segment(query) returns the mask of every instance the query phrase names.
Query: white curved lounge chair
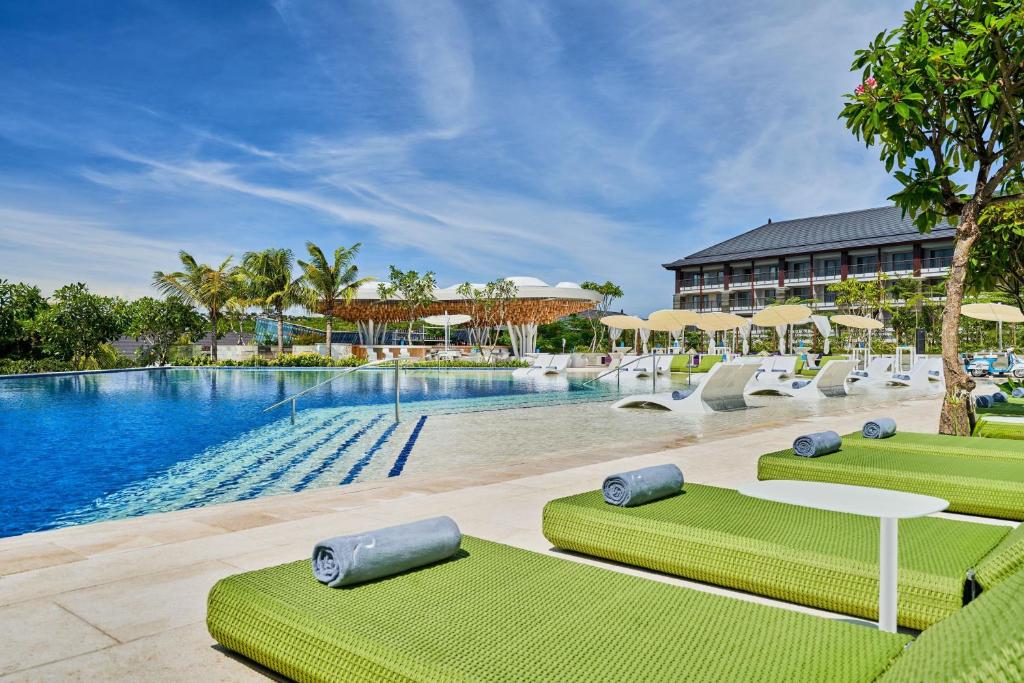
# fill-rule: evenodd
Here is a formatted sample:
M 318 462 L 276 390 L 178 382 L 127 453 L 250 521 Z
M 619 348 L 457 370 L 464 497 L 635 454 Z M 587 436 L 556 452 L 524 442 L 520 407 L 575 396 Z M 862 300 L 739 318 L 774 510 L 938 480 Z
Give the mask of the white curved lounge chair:
M 944 382 L 944 376 L 943 363 L 941 358 L 930 358 L 928 361 L 928 377 L 931 382 Z
M 671 367 L 674 356 L 670 354 L 662 354 L 657 356 L 656 357 L 656 372 L 660 375 L 666 375 L 671 373 Z
M 537 375 L 544 374 L 545 369 L 551 364 L 552 354 L 538 354 L 531 364 L 528 368 L 519 368 L 513 371 L 513 377 L 522 377 L 530 375 Z
M 547 365 L 542 372 L 547 375 L 554 374 L 564 374 L 568 365 L 570 358 L 570 354 L 556 354 L 558 355 L 553 355 Z
M 893 358 L 888 356 L 878 356 L 872 359 L 865 370 L 852 370 L 849 374 L 848 379 L 853 382 L 864 380 L 871 382 L 887 381 L 893 365 Z
M 678 412 L 702 414 L 722 410 L 734 410 L 748 407 L 744 398 L 744 388 L 757 370 L 757 365 L 748 364 L 718 363 L 709 371 L 704 379 L 698 386 L 681 398 L 673 398 L 673 392 L 633 395 L 619 400 L 612 406 L 616 408 L 634 407 L 661 408 Z
M 907 387 L 917 389 L 928 389 L 930 384 L 929 375 L 929 369 L 931 366 L 931 359 L 920 358 L 915 361 L 913 366 L 905 373 L 893 373 L 885 379 L 885 383 L 890 386 L 894 386 Z
M 856 367 L 856 361 L 850 360 L 829 360 L 825 364 L 813 378 L 801 380 L 797 379 L 781 381 L 774 386 L 765 386 L 755 385 L 750 394 L 773 394 L 808 400 L 830 397 L 840 397 L 847 396 L 846 379 L 852 369 Z

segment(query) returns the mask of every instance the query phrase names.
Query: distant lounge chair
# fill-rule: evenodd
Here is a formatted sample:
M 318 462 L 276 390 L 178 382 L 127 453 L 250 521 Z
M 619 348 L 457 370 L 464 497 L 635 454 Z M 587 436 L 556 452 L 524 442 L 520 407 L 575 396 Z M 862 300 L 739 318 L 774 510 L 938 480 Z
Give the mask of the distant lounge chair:
M 639 394 L 626 397 L 613 404 L 614 408 L 637 407 L 658 407 L 678 412 L 695 413 L 708 413 L 721 410 L 733 410 L 747 407 L 744 397 L 744 388 L 757 369 L 756 365 L 744 364 L 718 363 L 712 367 L 703 380 L 690 392 L 684 392 L 680 398 L 673 398 L 674 392 L 651 394 Z
M 206 622 L 210 635 L 224 647 L 297 682 L 399 680 L 415 683 L 454 680 L 591 682 L 634 680 L 701 683 L 724 681 L 784 682 L 894 683 L 943 679 L 965 681 L 1012 680 L 1023 667 L 1024 620 L 1014 617 L 1024 611 L 1024 573 L 1018 572 L 916 638 L 660 582 L 465 536 L 456 558 L 381 580 L 340 589 L 328 588 L 314 580 L 308 559 L 224 578 L 216 583 L 208 595 Z
M 543 374 L 564 374 L 571 358 L 570 354 L 558 354 L 552 356 L 548 364 L 543 370 Z
M 916 389 L 927 389 L 930 383 L 928 374 L 930 365 L 929 359 L 923 358 L 918 358 L 913 365 L 906 373 L 898 372 L 894 372 L 884 379 L 885 385 L 905 387 Z
M 865 370 L 854 370 L 849 373 L 849 380 L 855 382 L 862 380 L 866 380 L 870 382 L 883 382 L 887 380 L 891 373 L 893 362 L 893 358 L 888 356 L 876 356 L 870 362 Z
M 977 424 L 973 433 L 973 437 L 986 437 L 985 441 L 993 442 L 1005 440 L 1024 440 L 1024 417 L 989 415 L 983 415 Z M 1016 449 L 1024 460 L 1024 446 L 1019 445 Z
M 839 397 L 847 395 L 846 379 L 850 372 L 856 365 L 856 361 L 848 360 L 830 360 L 810 379 L 794 379 L 778 381 L 774 384 L 760 383 L 753 383 L 750 394 L 773 394 L 808 400 L 829 397 Z
M 842 436 L 843 445 L 853 447 L 866 447 L 884 450 L 955 456 L 966 458 L 993 459 L 1024 463 L 1024 447 L 1012 441 L 1002 441 L 995 439 L 980 439 L 972 437 L 913 432 L 897 431 L 893 436 L 882 439 L 869 439 L 864 437 L 860 431 Z M 981 421 L 996 420 L 1009 420 L 1018 425 L 1024 432 L 1024 418 L 1004 418 L 987 416 Z
M 627 509 L 607 504 L 599 490 L 552 500 L 543 509 L 543 534 L 554 547 L 782 600 L 866 618 L 878 617 L 878 524 L 874 519 L 752 498 L 730 489 L 686 482 L 680 494 Z M 899 624 L 921 630 L 959 610 L 975 591 L 991 588 L 1024 565 L 1024 529 L 932 517 L 902 521 L 899 587 Z
M 671 374 L 674 355 L 668 354 L 661 354 L 656 357 L 655 371 L 660 375 L 666 375 Z
M 529 375 L 538 375 L 543 374 L 545 369 L 551 364 L 552 354 L 538 354 L 534 359 L 529 367 L 525 368 L 519 368 L 513 371 L 513 377 L 523 377 Z

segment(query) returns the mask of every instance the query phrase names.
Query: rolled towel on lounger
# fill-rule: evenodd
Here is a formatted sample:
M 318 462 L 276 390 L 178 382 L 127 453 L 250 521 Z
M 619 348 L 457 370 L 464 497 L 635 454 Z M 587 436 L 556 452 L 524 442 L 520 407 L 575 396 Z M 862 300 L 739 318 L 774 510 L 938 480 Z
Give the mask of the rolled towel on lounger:
M 1000 391 L 995 391 L 991 396 L 994 403 L 1004 403 L 1008 402 L 1008 396 L 1004 392 Z
M 869 421 L 864 424 L 862 430 L 862 437 L 869 439 L 884 439 L 895 435 L 897 428 L 895 420 L 888 417 L 881 417 Z
M 798 437 L 793 444 L 793 449 L 796 455 L 804 457 L 816 457 L 836 452 L 840 450 L 842 443 L 841 438 L 837 432 L 833 431 L 824 431 L 809 434 Z
M 317 543 L 312 552 L 312 570 L 317 580 L 331 587 L 353 585 L 392 575 L 449 558 L 460 549 L 461 533 L 455 522 L 446 515 L 419 521 L 375 530 L 364 533 L 334 537 Z
M 1011 396 L 1014 398 L 1024 398 L 1024 387 L 1018 387 L 1012 390 Z
M 977 408 L 990 408 L 994 403 L 992 396 L 988 395 L 980 395 L 975 398 L 975 404 Z
M 812 380 L 796 380 L 791 383 L 792 388 L 795 390 L 800 389 L 810 384 Z
M 682 489 L 684 482 L 683 472 L 674 464 L 664 464 L 611 475 L 605 479 L 603 485 L 603 496 L 607 503 L 623 507 L 637 506 L 677 494 Z
M 692 394 L 694 390 L 692 389 L 674 390 L 671 395 L 673 400 L 680 400 L 684 399 Z

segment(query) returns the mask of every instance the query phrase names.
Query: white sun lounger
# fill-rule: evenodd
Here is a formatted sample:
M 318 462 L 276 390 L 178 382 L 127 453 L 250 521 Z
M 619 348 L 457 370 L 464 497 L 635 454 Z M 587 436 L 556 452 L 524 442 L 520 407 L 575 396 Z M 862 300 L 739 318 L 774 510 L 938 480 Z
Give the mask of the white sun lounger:
M 943 363 L 941 358 L 930 358 L 928 361 L 928 377 L 931 382 L 943 382 L 944 378 Z
M 660 375 L 666 375 L 671 373 L 671 367 L 674 356 L 669 354 L 664 354 L 656 356 L 656 372 Z
M 552 356 L 548 364 L 543 370 L 543 374 L 564 374 L 570 360 L 570 354 L 558 354 Z
M 928 374 L 931 363 L 930 359 L 920 358 L 914 364 L 907 373 L 893 373 L 885 379 L 885 383 L 890 386 L 894 386 L 907 387 L 917 389 L 925 389 L 929 388 L 930 383 Z
M 812 379 L 794 379 L 781 381 L 773 386 L 764 386 L 755 384 L 750 393 L 755 394 L 772 394 L 807 400 L 811 400 L 829 397 L 840 397 L 847 396 L 846 379 L 851 370 L 856 366 L 856 361 L 850 360 L 829 360 Z
M 738 363 L 717 363 L 707 374 L 703 381 L 690 393 L 683 398 L 674 399 L 671 392 L 633 395 L 619 400 L 612 406 L 616 408 L 634 407 L 661 408 L 678 412 L 702 414 L 722 410 L 734 410 L 748 407 L 744 398 L 744 388 L 757 370 L 758 365 Z
M 538 354 L 528 368 L 519 368 L 513 371 L 513 377 L 522 377 L 530 375 L 537 375 L 544 374 L 545 369 L 551 364 L 552 354 Z
M 891 371 L 893 363 L 893 358 L 886 356 L 879 356 L 872 359 L 865 370 L 854 370 L 850 372 L 848 379 L 853 382 L 864 380 L 875 382 L 887 380 Z
M 653 370 L 651 358 L 643 358 L 638 355 L 624 355 L 621 360 L 618 367 L 621 368 L 620 372 L 622 376 L 644 377 L 648 377 Z M 614 381 L 614 374 L 612 378 Z

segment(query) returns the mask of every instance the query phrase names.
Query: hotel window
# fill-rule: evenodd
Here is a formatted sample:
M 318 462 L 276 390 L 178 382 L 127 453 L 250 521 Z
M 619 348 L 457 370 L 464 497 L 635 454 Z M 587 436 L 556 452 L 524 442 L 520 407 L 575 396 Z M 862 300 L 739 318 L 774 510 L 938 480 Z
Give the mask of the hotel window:
M 733 303 L 734 307 L 750 307 L 751 303 L 751 296 L 749 291 L 745 291 L 743 292 L 738 292 L 734 294 Z
M 864 274 L 877 272 L 878 268 L 878 264 L 877 255 L 871 254 L 869 255 L 860 255 L 852 257 L 852 267 L 851 269 L 854 274 Z
M 929 255 L 924 264 L 921 265 L 926 268 L 945 268 L 950 266 L 953 253 L 953 247 L 933 249 L 928 250 Z
M 906 271 L 913 270 L 913 256 L 912 252 L 898 252 L 889 255 L 889 266 L 888 270 L 893 271 Z
M 810 261 L 803 261 L 801 262 L 791 263 L 787 265 L 787 277 L 794 279 L 805 279 L 810 277 Z
M 831 277 L 837 277 L 841 275 L 841 264 L 838 258 L 819 259 L 815 264 L 815 276 L 820 278 Z

